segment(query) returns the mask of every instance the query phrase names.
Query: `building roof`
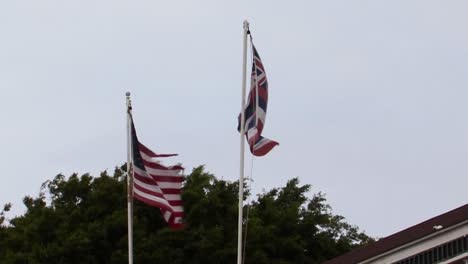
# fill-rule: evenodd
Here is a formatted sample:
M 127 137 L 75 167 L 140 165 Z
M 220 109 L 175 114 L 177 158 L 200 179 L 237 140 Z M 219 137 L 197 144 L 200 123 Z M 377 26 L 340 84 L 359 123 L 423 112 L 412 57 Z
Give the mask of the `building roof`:
M 323 263 L 324 264 L 345 264 L 358 263 L 394 249 L 437 232 L 439 232 L 447 228 L 468 220 L 468 203 L 462 206 L 450 211 L 413 226 L 360 248 L 358 248 L 345 254 Z M 441 229 L 433 228 L 440 225 Z

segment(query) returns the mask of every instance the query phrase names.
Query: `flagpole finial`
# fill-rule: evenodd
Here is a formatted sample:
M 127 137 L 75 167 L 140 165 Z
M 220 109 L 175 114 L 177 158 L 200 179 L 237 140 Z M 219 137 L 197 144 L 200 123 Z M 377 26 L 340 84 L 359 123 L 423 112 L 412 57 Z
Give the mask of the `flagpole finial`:
M 129 114 L 132 109 L 131 103 L 131 99 L 130 97 L 131 93 L 127 91 L 125 95 L 126 95 L 127 106 L 127 110 Z
M 250 35 L 250 30 L 249 25 L 250 25 L 248 21 L 245 19 L 243 23 L 243 26 L 245 31 L 247 35 Z

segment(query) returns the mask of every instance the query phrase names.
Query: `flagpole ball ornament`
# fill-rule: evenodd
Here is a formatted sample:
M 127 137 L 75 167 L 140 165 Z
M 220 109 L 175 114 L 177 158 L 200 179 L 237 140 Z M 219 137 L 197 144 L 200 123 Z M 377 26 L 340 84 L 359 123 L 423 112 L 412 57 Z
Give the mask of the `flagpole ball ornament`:
M 127 103 L 128 111 L 132 110 L 131 101 L 130 97 L 131 93 L 127 91 L 126 93 L 126 97 Z

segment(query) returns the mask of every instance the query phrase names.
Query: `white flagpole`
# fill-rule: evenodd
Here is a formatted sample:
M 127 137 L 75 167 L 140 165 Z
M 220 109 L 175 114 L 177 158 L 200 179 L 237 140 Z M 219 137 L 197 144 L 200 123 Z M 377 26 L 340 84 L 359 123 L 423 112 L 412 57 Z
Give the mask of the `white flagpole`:
M 249 28 L 249 22 L 246 20 L 244 20 L 243 25 L 244 34 L 243 35 L 243 55 L 242 78 L 242 95 L 241 110 L 240 133 L 240 166 L 239 189 L 239 196 L 238 231 L 238 241 L 237 260 L 237 264 L 242 264 L 242 236 L 243 214 L 243 199 L 244 167 L 244 162 L 245 128 L 245 112 L 244 114 L 246 91 L 246 74 L 247 52 L 247 39 Z
M 127 116 L 127 174 L 127 201 L 128 223 L 128 252 L 129 264 L 133 264 L 133 184 L 132 161 L 132 153 L 131 130 L 131 115 L 130 117 L 131 109 L 131 105 L 130 92 L 126 92 Z

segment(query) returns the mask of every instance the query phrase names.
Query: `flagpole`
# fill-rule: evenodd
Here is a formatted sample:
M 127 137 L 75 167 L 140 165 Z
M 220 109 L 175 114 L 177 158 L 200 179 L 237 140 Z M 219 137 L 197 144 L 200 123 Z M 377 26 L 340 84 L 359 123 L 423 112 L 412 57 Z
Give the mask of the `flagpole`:
M 131 105 L 130 92 L 126 92 L 127 117 L 127 198 L 128 232 L 128 254 L 129 264 L 133 264 L 133 181 L 133 177 L 131 168 L 132 164 L 132 153 L 131 130 Z
M 238 228 L 238 241 L 237 260 L 237 264 L 242 264 L 242 235 L 243 213 L 243 199 L 244 167 L 244 162 L 245 130 L 245 112 L 244 114 L 246 91 L 246 74 L 247 52 L 247 37 L 249 33 L 249 22 L 246 20 L 244 20 L 243 25 L 243 54 L 242 77 L 242 95 L 241 108 L 240 131 L 240 166 L 239 189 L 239 197 Z

